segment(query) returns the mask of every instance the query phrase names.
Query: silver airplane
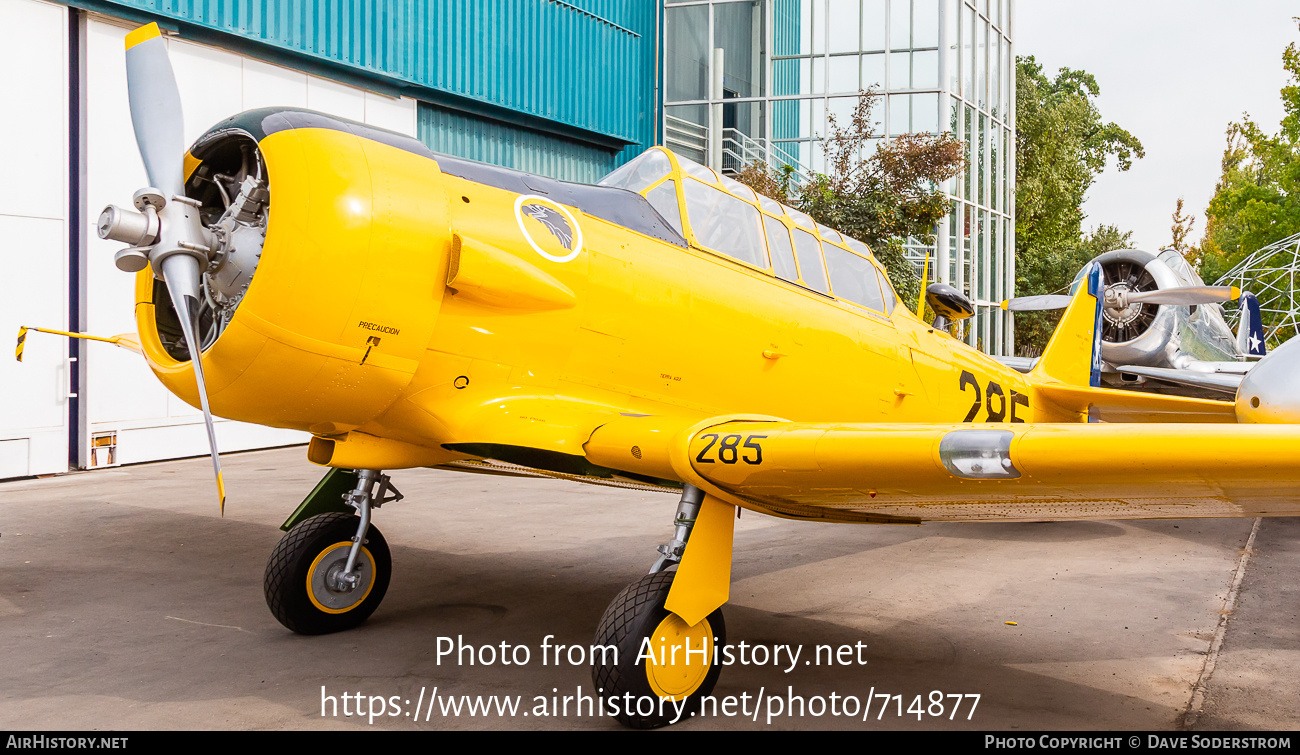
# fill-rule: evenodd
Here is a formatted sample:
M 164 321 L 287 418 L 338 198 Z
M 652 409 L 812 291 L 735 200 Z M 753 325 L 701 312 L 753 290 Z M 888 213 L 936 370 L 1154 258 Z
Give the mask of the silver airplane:
M 1102 332 L 1102 380 L 1106 385 L 1212 398 L 1235 393 L 1245 375 L 1267 351 L 1258 299 L 1252 294 L 1227 287 L 1207 286 L 1177 250 L 1166 249 L 1157 254 L 1133 249 L 1111 251 L 1094 259 L 1102 266 L 1106 290 L 1100 325 Z M 1067 295 L 1024 296 L 1002 302 L 1002 308 L 1013 312 L 1062 308 L 1070 301 Z M 1220 302 L 1239 299 L 1240 315 L 1237 333 L 1228 326 Z M 997 357 L 999 361 L 1023 372 L 1033 368 L 1036 359 L 1017 357 Z M 1071 286 L 1072 292 L 1082 278 L 1082 270 Z

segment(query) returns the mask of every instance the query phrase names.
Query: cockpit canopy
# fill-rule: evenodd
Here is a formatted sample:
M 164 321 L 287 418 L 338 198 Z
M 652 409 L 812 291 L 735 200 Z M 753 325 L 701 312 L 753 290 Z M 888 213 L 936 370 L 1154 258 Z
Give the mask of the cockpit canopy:
M 815 222 L 810 216 L 759 194 L 742 184 L 661 147 L 654 147 L 605 177 L 599 185 L 626 189 L 643 195 L 655 210 L 693 246 L 722 255 L 795 284 L 885 314 L 891 313 L 898 300 L 886 275 L 866 245 Z

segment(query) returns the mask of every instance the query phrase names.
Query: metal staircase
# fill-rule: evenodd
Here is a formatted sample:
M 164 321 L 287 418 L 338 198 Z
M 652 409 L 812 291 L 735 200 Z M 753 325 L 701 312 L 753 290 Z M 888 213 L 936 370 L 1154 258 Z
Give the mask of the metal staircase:
M 811 180 L 812 171 L 779 146 L 767 139 L 755 139 L 735 128 L 722 131 L 720 163 L 722 174 L 733 175 L 739 173 L 744 166 L 756 162 L 764 163 L 780 175 L 789 171 L 792 186 L 803 186 Z M 668 114 L 665 118 L 665 145 L 676 153 L 703 164 L 709 164 L 709 135 L 707 127 Z

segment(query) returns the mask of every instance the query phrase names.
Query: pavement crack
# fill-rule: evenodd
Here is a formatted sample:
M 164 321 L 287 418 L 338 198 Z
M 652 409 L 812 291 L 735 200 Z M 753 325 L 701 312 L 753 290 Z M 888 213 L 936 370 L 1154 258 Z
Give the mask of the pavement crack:
M 237 626 L 213 624 L 170 616 L 165 616 L 166 619 L 174 620 L 197 625 L 219 628 L 225 628 L 243 632 L 247 631 Z
M 1261 523 L 1262 518 L 1256 518 L 1244 549 L 1240 553 L 1233 580 L 1221 610 L 1218 624 L 1198 678 L 1193 687 L 1192 694 L 1187 707 L 1180 718 L 1177 729 L 1185 731 L 1190 730 L 1196 723 L 1202 714 L 1208 690 L 1208 685 L 1214 671 L 1224 640 L 1228 623 L 1234 610 L 1236 601 Z

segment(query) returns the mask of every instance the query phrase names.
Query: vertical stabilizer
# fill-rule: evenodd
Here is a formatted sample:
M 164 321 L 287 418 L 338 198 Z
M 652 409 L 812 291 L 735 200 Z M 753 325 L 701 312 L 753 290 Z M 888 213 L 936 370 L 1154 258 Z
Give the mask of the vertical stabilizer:
M 1032 374 L 1040 378 L 1069 385 L 1099 387 L 1101 370 L 1101 306 L 1102 282 L 1100 265 L 1093 261 L 1081 277 L 1079 286 Z
M 1251 356 L 1264 356 L 1267 352 L 1264 336 L 1261 311 L 1257 297 L 1249 292 L 1242 292 L 1240 299 L 1240 313 L 1237 336 L 1237 347 L 1241 354 Z

